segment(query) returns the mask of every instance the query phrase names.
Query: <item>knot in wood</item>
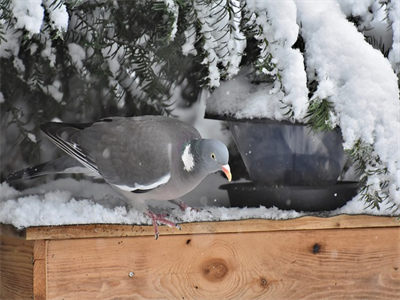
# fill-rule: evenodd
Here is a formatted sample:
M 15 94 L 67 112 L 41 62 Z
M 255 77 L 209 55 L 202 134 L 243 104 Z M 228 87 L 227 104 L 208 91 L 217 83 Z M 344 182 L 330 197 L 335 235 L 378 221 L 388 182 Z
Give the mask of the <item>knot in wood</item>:
M 261 287 L 263 287 L 267 286 L 267 282 L 268 283 L 266 279 L 262 277 L 260 279 L 260 283 Z
M 317 243 L 316 242 L 313 246 L 312 253 L 315 254 L 319 253 L 321 248 L 321 245 Z
M 213 259 L 206 261 L 202 266 L 202 272 L 206 279 L 210 281 L 219 281 L 223 279 L 226 275 L 228 273 L 228 269 L 227 265 L 225 261 L 221 259 Z

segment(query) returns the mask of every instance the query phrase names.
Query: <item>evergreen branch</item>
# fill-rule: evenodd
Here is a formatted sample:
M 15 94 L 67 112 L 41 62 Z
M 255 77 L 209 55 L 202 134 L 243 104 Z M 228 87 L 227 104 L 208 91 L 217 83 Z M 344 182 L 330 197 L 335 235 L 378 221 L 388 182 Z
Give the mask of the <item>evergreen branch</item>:
M 308 111 L 305 118 L 308 120 L 307 124 L 314 130 L 319 131 L 330 130 L 334 129 L 333 128 L 330 121 L 330 115 L 333 109 L 333 104 L 326 99 L 322 99 L 316 98 L 311 100 L 308 108 Z

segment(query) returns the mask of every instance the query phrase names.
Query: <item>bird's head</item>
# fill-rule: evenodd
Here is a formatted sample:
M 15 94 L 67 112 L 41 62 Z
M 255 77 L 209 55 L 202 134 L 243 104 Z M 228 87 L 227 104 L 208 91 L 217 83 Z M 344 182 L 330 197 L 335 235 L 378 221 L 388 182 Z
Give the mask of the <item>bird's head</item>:
M 229 159 L 229 153 L 227 148 L 225 144 L 218 140 L 212 139 L 200 139 L 198 140 L 194 140 L 186 146 L 183 153 L 182 158 L 184 165 L 189 170 L 190 168 L 194 168 L 197 163 L 207 174 L 213 173 L 219 171 L 223 171 L 230 182 L 232 177 L 228 163 Z

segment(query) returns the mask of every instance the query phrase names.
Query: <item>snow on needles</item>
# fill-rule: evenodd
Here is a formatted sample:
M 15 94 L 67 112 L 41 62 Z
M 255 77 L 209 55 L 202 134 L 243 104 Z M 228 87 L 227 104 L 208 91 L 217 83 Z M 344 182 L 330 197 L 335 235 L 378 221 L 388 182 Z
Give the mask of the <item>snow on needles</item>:
M 337 0 L 337 1 L 340 5 L 343 12 L 348 16 L 352 15 L 355 16 L 361 16 L 365 15 L 369 13 L 369 9 L 374 2 L 376 0 Z
M 49 15 L 51 22 L 51 26 L 55 29 L 63 31 L 66 31 L 67 29 L 69 17 L 67 12 L 66 7 L 62 0 L 55 1 L 51 0 L 41 0 L 12 0 L 12 12 L 16 19 L 15 28 L 25 28 L 29 33 L 36 34 L 40 33 L 41 27 L 43 22 L 44 14 L 44 6 L 49 13 Z
M 304 67 L 303 57 L 299 50 L 291 48 L 297 39 L 299 28 L 296 22 L 296 6 L 292 0 L 283 2 L 248 0 L 247 9 L 256 16 L 255 23 L 261 28 L 260 33 L 256 37 L 261 43 L 261 50 L 259 61 L 268 56 L 269 52 L 272 56 L 272 61 L 276 66 L 271 72 L 263 68 L 264 73 L 274 75 L 279 74 L 273 85 L 263 83 L 257 86 L 251 84 L 251 79 L 243 77 L 243 72 L 235 78 L 229 81 L 221 82 L 220 86 L 207 101 L 207 112 L 212 114 L 227 115 L 232 115 L 237 118 L 269 118 L 279 120 L 285 119 L 289 106 L 293 113 L 293 119 L 300 121 L 304 118 L 308 105 L 308 94 L 306 73 Z M 222 101 L 221 96 L 227 99 Z M 230 81 L 235 80 L 234 85 Z
M 281 109 L 282 105 L 279 100 L 283 98 L 283 92 L 270 93 L 274 84 L 265 84 L 265 83 L 257 85 L 251 83 L 252 69 L 242 67 L 238 75 L 230 80 L 221 82 L 220 87 L 213 92 L 210 97 L 207 98 L 207 113 L 221 115 L 231 115 L 238 119 L 247 118 L 260 118 L 267 117 L 278 120 L 283 120 L 284 117 Z
M 301 32 L 306 44 L 305 55 L 307 68 L 307 72 L 316 74 L 320 87 L 324 87 L 324 96 L 319 87 L 313 96 L 323 99 L 327 92 L 325 86 L 330 86 L 329 100 L 334 104 L 334 108 L 339 117 L 339 125 L 342 131 L 345 149 L 351 149 L 358 140 L 374 146 L 375 152 L 388 170 L 388 175 L 372 176 L 367 184 L 376 186 L 376 190 L 380 191 L 380 184 L 385 180 L 389 180 L 390 199 L 400 206 L 400 105 L 397 78 L 388 60 L 384 58 L 381 52 L 375 49 L 364 40 L 364 36 L 347 20 L 336 1 L 328 0 L 321 2 L 298 0 L 297 4 L 299 21 L 302 25 Z M 367 166 L 373 169 L 377 166 Z
M 42 23 L 44 15 L 44 10 L 42 6 L 42 0 L 27 0 L 23 1 L 19 0 L 12 0 L 12 10 L 16 20 L 15 28 L 24 28 L 28 31 L 32 33 L 39 33 Z
M 208 78 L 210 87 L 218 87 L 220 83 L 220 79 L 221 75 L 218 66 L 220 64 L 224 67 L 227 77 L 230 78 L 238 73 L 242 54 L 246 46 L 246 40 L 243 34 L 239 29 L 239 25 L 241 21 L 241 14 L 240 1 L 236 0 L 231 0 L 229 3 L 231 10 L 229 14 L 224 8 L 225 2 L 221 1 L 208 4 L 200 1 L 194 1 L 194 8 L 201 26 L 200 32 L 204 35 L 204 44 L 203 48 L 206 54 L 202 64 L 208 64 L 209 73 Z M 183 48 L 184 53 L 190 53 L 191 43 L 185 44 Z M 189 37 L 190 33 L 184 35 Z
M 68 46 L 68 52 L 70 56 L 72 63 L 78 70 L 82 70 L 83 68 L 83 61 L 86 57 L 86 54 L 84 49 L 79 45 L 75 43 L 69 43 Z
M 177 32 L 177 27 L 179 12 L 179 6 L 172 0 L 164 0 L 164 2 L 171 14 L 173 15 L 174 19 L 172 26 L 171 34 L 170 36 L 170 40 L 174 40 L 175 36 Z
M 274 111 L 274 115 L 282 115 L 277 118 L 281 120 L 286 112 L 285 106 L 291 106 L 294 120 L 302 120 L 306 113 L 308 105 L 308 94 L 306 74 L 304 68 L 303 56 L 298 49 L 291 49 L 297 40 L 299 29 L 296 20 L 296 6 L 293 0 L 282 1 L 248 0 L 247 3 L 250 10 L 257 13 L 256 22 L 262 29 L 262 37 L 268 41 L 268 46 L 261 50 L 271 53 L 280 75 L 280 79 L 276 80 L 274 88 L 268 92 L 273 94 L 281 90 L 285 93 L 280 97 L 283 105 L 280 105 L 278 111 Z M 266 115 L 263 117 L 271 117 L 271 115 Z
M 65 0 L 43 0 L 43 4 L 46 8 L 46 9 L 49 13 L 51 27 L 54 29 L 65 32 L 67 30 L 69 18 L 65 4 L 62 2 Z

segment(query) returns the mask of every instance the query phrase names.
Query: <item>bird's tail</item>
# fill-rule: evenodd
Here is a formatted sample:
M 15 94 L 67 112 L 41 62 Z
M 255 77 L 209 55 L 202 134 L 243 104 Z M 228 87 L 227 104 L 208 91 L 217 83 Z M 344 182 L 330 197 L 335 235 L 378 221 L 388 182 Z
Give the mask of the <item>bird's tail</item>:
M 67 156 L 64 156 L 57 159 L 37 165 L 35 166 L 20 170 L 10 174 L 6 177 L 6 181 L 10 182 L 22 179 L 29 179 L 44 175 L 62 173 L 87 173 L 88 170 L 84 167 L 77 161 L 71 157 Z

